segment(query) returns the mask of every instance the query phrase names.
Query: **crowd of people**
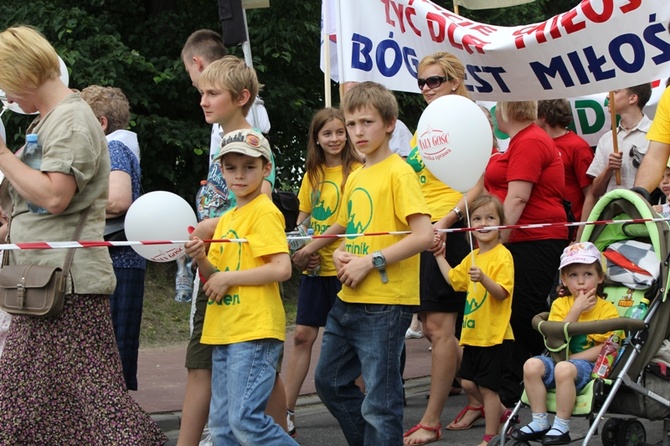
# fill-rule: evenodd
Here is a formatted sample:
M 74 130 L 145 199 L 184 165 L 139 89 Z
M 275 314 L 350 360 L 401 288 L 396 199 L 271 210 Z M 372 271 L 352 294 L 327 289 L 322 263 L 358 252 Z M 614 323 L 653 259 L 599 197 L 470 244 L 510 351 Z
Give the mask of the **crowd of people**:
M 186 40 L 181 57 L 212 131 L 207 187 L 198 212 L 205 217 L 194 230 L 184 248 L 197 265 L 190 336 L 185 362 L 188 373 L 178 445 L 295 445 L 296 402 L 307 373 L 318 332 L 323 326 L 323 339 L 315 373 L 317 394 L 338 422 L 349 445 L 428 444 L 443 438 L 442 411 L 453 388 L 466 392 L 468 403 L 446 429 L 464 431 L 483 418 L 486 424 L 482 445 L 498 433 L 524 388 L 529 392 L 533 420 L 514 432 L 515 439 L 553 444 L 569 443 L 570 398 L 562 398 L 553 425 L 549 425 L 544 397 L 548 387 L 569 396 L 584 385 L 606 335 L 593 336 L 571 349 L 571 358 L 556 364 L 542 354 L 544 342 L 531 325 L 532 317 L 551 308 L 550 320 L 580 321 L 616 317 L 602 297 L 603 268 L 600 251 L 561 224 L 532 229 L 486 230 L 490 226 L 586 221 L 597 199 L 610 189 L 632 188 L 646 195 L 657 187 L 670 194 L 670 93 L 665 90 L 653 122 L 642 111 L 652 92 L 650 83 L 616 90 L 609 106 L 621 116 L 615 130 L 602 137 L 595 150 L 568 128 L 572 115 L 568 100 L 497 102 L 495 109 L 497 128 L 511 137 L 504 153 L 494 143 L 487 167 L 474 187 L 464 194 L 437 179 L 423 163 L 417 140 L 398 121 L 398 104 L 392 92 L 375 82 L 350 83 L 339 107 L 317 110 L 310 125 L 304 178 L 299 191 L 299 226 L 321 236 L 290 254 L 281 212 L 272 204 L 276 162 L 265 133 L 270 129 L 255 70 L 227 52 L 218 33 L 199 29 Z M 160 445 L 167 439 L 126 391 L 137 390 L 137 364 L 146 262 L 131 249 L 114 247 L 77 250 L 68 280 L 64 310 L 53 318 L 0 315 L 0 403 L 0 444 L 75 444 Z M 1 205 L 7 220 L 0 235 L 9 242 L 68 240 L 81 219 L 83 240 L 120 240 L 119 222 L 141 191 L 140 151 L 136 135 L 128 130 L 130 104 L 121 89 L 93 85 L 76 93 L 60 81 L 58 55 L 44 37 L 33 28 L 20 26 L 0 32 L 0 88 L 26 112 L 39 114 L 26 133 L 36 133 L 44 152 L 39 170 L 25 165 L 21 148 L 15 154 L 0 140 Z M 424 335 L 431 343 L 430 393 L 424 414 L 414 427 L 403 433 L 405 338 Z M 440 52 L 423 57 L 418 66 L 417 83 L 427 104 L 444 95 L 467 95 L 464 66 L 452 53 Z M 300 283 L 293 353 L 282 361 L 286 325 L 279 283 L 291 277 L 292 264 L 303 271 Z M 65 250 L 7 251 L 7 264 L 62 264 Z M 463 233 L 445 229 L 475 227 L 473 247 Z M 233 235 L 246 243 L 205 243 Z M 200 442 L 207 423 L 211 437 Z M 557 299 L 551 292 L 560 283 L 562 291 Z M 360 234 L 391 231 L 383 237 Z M 283 361 L 286 383 L 279 377 Z

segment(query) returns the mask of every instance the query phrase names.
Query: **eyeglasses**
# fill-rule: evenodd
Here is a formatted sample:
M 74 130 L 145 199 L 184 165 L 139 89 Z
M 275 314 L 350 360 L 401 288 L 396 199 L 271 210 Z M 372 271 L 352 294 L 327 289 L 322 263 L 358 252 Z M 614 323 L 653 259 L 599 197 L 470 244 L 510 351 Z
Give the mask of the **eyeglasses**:
M 421 78 L 417 79 L 418 86 L 420 90 L 423 89 L 424 85 L 428 85 L 428 88 L 433 89 L 437 88 L 444 82 L 450 81 L 453 79 L 445 75 L 444 77 L 438 76 L 431 76 L 425 79 Z

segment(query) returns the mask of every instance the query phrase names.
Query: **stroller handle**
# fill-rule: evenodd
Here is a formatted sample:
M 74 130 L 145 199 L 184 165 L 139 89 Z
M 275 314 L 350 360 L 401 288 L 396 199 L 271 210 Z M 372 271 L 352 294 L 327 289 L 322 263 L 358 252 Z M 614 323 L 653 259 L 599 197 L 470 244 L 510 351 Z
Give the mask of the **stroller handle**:
M 617 318 L 597 321 L 579 322 L 548 321 L 549 312 L 544 312 L 535 316 L 532 320 L 532 327 L 543 335 L 545 339 L 545 344 L 550 351 L 558 352 L 567 347 L 568 340 L 566 336 L 570 337 L 575 335 L 596 334 L 603 334 L 615 330 L 624 330 L 630 332 L 638 331 L 644 329 L 647 325 L 644 320 L 627 318 Z

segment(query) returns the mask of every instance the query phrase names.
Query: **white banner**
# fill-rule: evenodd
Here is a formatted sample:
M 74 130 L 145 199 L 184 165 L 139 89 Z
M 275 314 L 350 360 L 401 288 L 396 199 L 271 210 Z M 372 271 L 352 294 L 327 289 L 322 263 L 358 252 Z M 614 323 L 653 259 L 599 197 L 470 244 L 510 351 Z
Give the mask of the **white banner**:
M 548 99 L 589 95 L 665 78 L 670 75 L 670 35 L 667 30 L 670 19 L 670 2 L 666 0 L 584 0 L 573 9 L 543 22 L 526 26 L 504 27 L 473 22 L 426 0 L 323 0 L 335 17 L 329 27 L 331 57 L 338 66 L 331 65 L 331 77 L 336 81 L 376 81 L 395 91 L 419 92 L 416 82 L 416 68 L 421 58 L 437 51 L 447 51 L 456 55 L 466 66 L 466 85 L 473 98 L 487 101 Z
M 471 10 L 484 9 L 494 9 L 514 6 L 533 2 L 534 0 L 454 0 L 454 4 L 457 4 Z

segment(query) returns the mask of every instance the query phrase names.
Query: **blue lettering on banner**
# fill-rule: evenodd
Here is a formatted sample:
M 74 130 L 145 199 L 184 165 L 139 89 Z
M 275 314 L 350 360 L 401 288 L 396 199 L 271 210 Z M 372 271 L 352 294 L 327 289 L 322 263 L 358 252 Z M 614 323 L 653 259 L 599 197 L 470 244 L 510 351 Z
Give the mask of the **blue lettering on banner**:
M 481 67 L 473 65 L 467 65 L 466 68 L 470 75 L 468 80 L 471 79 L 479 83 L 479 85 L 472 85 L 466 84 L 467 91 L 476 91 L 482 93 L 490 93 L 494 90 L 491 84 L 476 73 L 483 73 L 490 74 L 500 90 L 505 93 L 509 93 L 511 91 L 504 81 L 501 75 L 506 72 L 503 67 L 495 67 L 483 66 Z
M 573 51 L 566 54 L 567 58 L 561 55 L 552 57 L 547 65 L 539 61 L 530 62 L 529 64 L 539 82 L 545 90 L 553 90 L 551 79 L 560 78 L 564 87 L 571 87 L 576 84 L 570 72 L 576 74 L 576 80 L 582 85 L 614 78 L 617 74 L 617 71 L 630 74 L 639 72 L 644 67 L 645 61 L 650 60 L 657 66 L 670 61 L 670 43 L 659 36 L 659 34 L 665 36 L 666 28 L 662 23 L 655 23 L 656 14 L 651 14 L 649 18 L 651 23 L 643 33 L 643 38 L 631 33 L 627 33 L 616 37 L 609 42 L 606 55 L 597 54 L 592 45 L 581 49 L 581 57 L 579 51 Z M 652 52 L 650 46 L 661 53 Z M 486 90 L 477 90 L 481 92 L 489 92 Z
M 417 69 L 419 60 L 414 49 L 407 47 L 401 47 L 393 38 L 393 33 L 390 33 L 388 39 L 382 40 L 374 49 L 374 42 L 369 38 L 358 33 L 354 33 L 351 40 L 352 44 L 352 51 L 351 68 L 371 72 L 376 67 L 380 74 L 386 77 L 392 77 L 397 75 L 403 66 L 413 77 L 417 77 Z M 372 56 L 374 50 L 374 60 Z

